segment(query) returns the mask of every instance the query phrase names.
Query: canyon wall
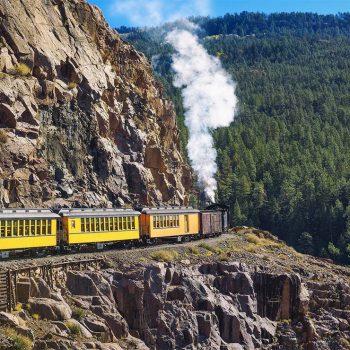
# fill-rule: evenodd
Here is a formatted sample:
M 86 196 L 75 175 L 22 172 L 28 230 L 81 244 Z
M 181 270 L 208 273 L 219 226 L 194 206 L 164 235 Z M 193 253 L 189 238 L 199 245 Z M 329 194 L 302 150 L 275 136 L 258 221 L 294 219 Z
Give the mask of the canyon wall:
M 163 203 L 187 204 L 188 200 L 187 194 L 191 186 L 191 174 L 180 153 L 179 136 L 172 104 L 164 98 L 162 88 L 155 79 L 150 65 L 146 58 L 121 39 L 117 33 L 108 26 L 99 9 L 80 0 L 5 0 L 0 3 L 0 206 L 12 207 L 55 206 L 118 206 L 129 204 L 153 205 Z

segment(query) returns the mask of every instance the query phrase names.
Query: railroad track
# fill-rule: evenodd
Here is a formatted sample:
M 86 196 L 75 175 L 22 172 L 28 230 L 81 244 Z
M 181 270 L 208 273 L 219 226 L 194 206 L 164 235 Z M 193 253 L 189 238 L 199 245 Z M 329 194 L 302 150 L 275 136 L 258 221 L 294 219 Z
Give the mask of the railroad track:
M 112 257 L 127 254 L 127 256 L 130 252 L 139 253 L 146 251 L 151 251 L 159 249 L 168 249 L 189 245 L 196 245 L 203 241 L 207 241 L 214 242 L 218 240 L 223 240 L 232 236 L 232 232 L 231 229 L 228 233 L 224 233 L 218 236 L 213 236 L 200 239 L 196 239 L 185 242 L 179 242 L 168 240 L 160 240 L 156 243 L 148 245 L 143 245 L 137 246 L 112 248 L 103 250 L 91 250 L 60 254 L 46 255 L 39 257 L 35 257 L 27 258 L 29 257 L 16 258 L 5 260 L 0 260 L 0 270 L 2 268 L 9 269 L 22 267 L 25 263 L 27 265 L 48 264 L 69 261 L 73 259 L 77 260 L 80 259 L 84 260 L 88 259 L 92 259 L 95 257 Z
M 159 249 L 170 249 L 186 247 L 200 244 L 201 240 L 195 240 L 185 243 L 174 243 L 164 242 L 148 246 L 134 247 L 130 249 L 125 248 L 91 252 L 84 252 L 61 255 L 55 255 L 28 259 L 24 258 L 20 259 L 3 261 L 0 262 L 0 311 L 10 311 L 14 309 L 17 303 L 17 282 L 20 277 L 32 277 L 39 276 L 43 278 L 49 285 L 53 285 L 53 280 L 54 270 L 60 268 L 65 270 L 70 269 L 83 269 L 90 265 L 102 264 L 108 258 L 115 258 L 123 260 L 130 259 L 130 254 L 135 254 L 135 256 L 144 256 L 146 252 L 150 253 Z M 229 233 L 227 233 L 217 237 L 207 238 L 212 243 L 225 240 L 233 235 Z

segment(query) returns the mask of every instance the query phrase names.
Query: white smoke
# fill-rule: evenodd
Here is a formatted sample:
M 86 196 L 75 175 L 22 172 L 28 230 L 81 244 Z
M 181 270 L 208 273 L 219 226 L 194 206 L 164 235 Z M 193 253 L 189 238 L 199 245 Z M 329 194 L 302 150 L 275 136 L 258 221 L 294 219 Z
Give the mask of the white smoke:
M 215 174 L 217 170 L 216 160 L 217 154 L 214 148 L 211 130 L 220 127 L 227 127 L 234 119 L 238 100 L 235 94 L 235 84 L 223 68 L 220 61 L 216 57 L 210 56 L 199 42 L 197 36 L 187 30 L 175 29 L 166 36 L 166 41 L 173 46 L 176 52 L 173 56 L 173 67 L 175 74 L 174 86 L 182 88 L 185 112 L 185 123 L 189 130 L 189 141 L 187 147 L 189 156 L 194 170 L 198 177 L 200 186 L 204 189 L 208 199 L 214 202 L 217 185 Z

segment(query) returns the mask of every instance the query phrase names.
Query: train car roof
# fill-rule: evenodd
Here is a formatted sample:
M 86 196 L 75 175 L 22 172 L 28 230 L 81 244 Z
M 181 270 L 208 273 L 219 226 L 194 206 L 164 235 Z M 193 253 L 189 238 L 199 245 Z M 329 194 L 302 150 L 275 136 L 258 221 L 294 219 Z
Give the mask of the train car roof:
M 141 213 L 132 209 L 100 208 L 76 208 L 72 209 L 60 209 L 59 214 L 65 217 L 79 218 L 84 217 L 112 217 L 133 216 L 137 216 L 141 214 Z
M 60 216 L 52 212 L 51 210 L 47 209 L 20 209 L 4 208 L 0 208 L 0 220 L 22 219 L 56 219 L 60 217 Z
M 144 208 L 142 209 L 142 213 L 151 215 L 164 214 L 182 214 L 199 213 L 199 210 L 195 209 L 191 207 L 159 207 L 157 208 Z

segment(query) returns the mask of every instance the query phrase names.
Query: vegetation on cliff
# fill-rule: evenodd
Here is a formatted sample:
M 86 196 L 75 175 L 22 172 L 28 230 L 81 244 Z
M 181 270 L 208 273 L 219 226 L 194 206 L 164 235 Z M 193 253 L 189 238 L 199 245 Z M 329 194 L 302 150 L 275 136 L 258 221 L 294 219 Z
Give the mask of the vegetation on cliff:
M 350 14 L 345 14 L 325 16 L 299 13 L 270 15 L 243 13 L 239 15 L 227 15 L 221 18 L 198 18 L 193 20 L 204 29 L 200 34 L 203 43 L 210 53 L 220 58 L 224 66 L 238 83 L 237 93 L 240 101 L 240 115 L 230 127 L 217 130 L 214 134 L 218 155 L 219 171 L 217 175 L 219 186 L 217 200 L 230 204 L 232 222 L 236 225 L 254 225 L 272 231 L 303 252 L 329 257 L 347 264 L 350 260 L 350 141 L 349 137 L 350 127 L 350 65 L 348 59 L 350 52 Z M 162 43 L 162 32 L 159 28 L 146 30 L 121 28 L 125 39 L 132 43 L 152 60 L 169 96 L 171 96 L 176 106 L 183 145 L 186 145 L 187 135 L 183 122 L 183 111 L 180 91 L 172 87 L 171 48 Z

